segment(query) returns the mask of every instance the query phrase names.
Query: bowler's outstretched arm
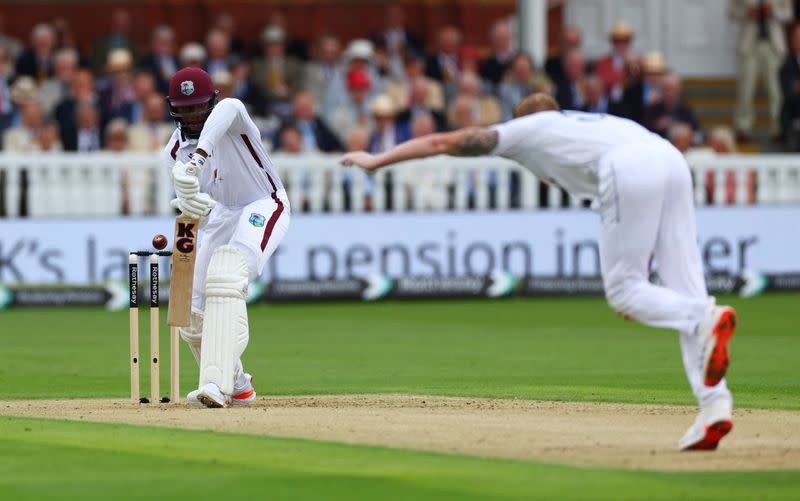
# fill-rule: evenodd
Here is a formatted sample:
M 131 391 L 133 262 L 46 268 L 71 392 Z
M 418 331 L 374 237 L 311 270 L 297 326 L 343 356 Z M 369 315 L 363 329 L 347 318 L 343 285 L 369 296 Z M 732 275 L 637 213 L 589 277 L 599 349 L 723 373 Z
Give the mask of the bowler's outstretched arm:
M 498 134 L 496 130 L 480 127 L 471 127 L 451 132 L 430 134 L 402 143 L 383 153 L 375 155 L 364 152 L 356 152 L 345 154 L 340 163 L 345 166 L 355 165 L 371 171 L 390 164 L 408 160 L 444 154 L 456 156 L 480 156 L 488 154 L 496 147 L 498 140 Z

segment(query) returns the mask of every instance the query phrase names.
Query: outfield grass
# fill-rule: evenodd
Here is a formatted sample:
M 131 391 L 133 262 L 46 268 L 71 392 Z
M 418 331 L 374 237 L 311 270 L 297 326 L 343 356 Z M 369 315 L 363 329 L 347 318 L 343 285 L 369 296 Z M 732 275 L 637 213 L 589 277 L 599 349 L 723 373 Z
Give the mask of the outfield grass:
M 564 400 L 694 404 L 680 361 L 678 338 L 672 331 L 651 329 L 617 318 L 600 297 L 583 299 L 523 299 L 488 301 L 454 301 L 261 305 L 250 308 L 251 341 L 244 358 L 246 369 L 255 375 L 259 394 L 303 394 L 396 392 Z M 0 398 L 101 397 L 126 397 L 129 390 L 128 337 L 127 312 L 110 313 L 99 309 L 52 309 L 48 310 L 14 310 L 0 313 L 3 348 L 0 352 Z M 800 294 L 783 294 L 748 299 L 724 298 L 740 310 L 739 329 L 732 345 L 733 356 L 729 382 L 739 406 L 800 409 L 800 383 L 796 372 L 800 338 L 788 318 L 800 304 Z M 182 348 L 182 389 L 185 394 L 194 386 L 198 371 L 186 346 Z M 167 330 L 162 328 L 162 389 L 167 393 Z M 142 317 L 141 353 L 147 353 L 146 320 Z M 147 362 L 142 367 L 142 388 L 149 388 Z
M 545 465 L 528 462 L 475 458 L 298 440 L 117 425 L 0 418 L 0 497 L 17 501 L 51 499 L 67 500 L 152 499 L 186 500 L 209 499 L 476 499 L 642 500 L 705 499 L 743 500 L 762 499 L 795 499 L 800 489 L 800 477 L 796 472 L 666 473 L 607 470 Z
M 27 500 L 54 499 L 288 499 L 706 499 L 798 499 L 800 472 L 666 473 L 573 467 L 265 437 L 105 424 L 0 417 L 0 499 Z M 694 404 L 680 362 L 677 335 L 618 320 L 601 299 L 563 299 L 304 304 L 257 306 L 250 309 L 251 341 L 244 360 L 261 394 L 383 393 L 396 392 L 566 400 Z M 12 310 L 0 313 L 0 398 L 127 397 L 129 385 L 127 312 L 110 313 L 99 309 Z M 796 371 L 800 340 L 788 318 L 800 304 L 800 295 L 786 294 L 747 299 L 727 298 L 741 313 L 729 381 L 739 406 L 800 409 L 800 387 Z M 182 390 L 186 393 L 197 379 L 197 369 L 186 347 L 182 349 Z M 148 352 L 144 316 L 141 353 Z M 148 388 L 146 363 L 142 368 L 142 388 Z M 162 389 L 167 392 L 167 366 L 162 369 Z M 163 334 L 162 359 L 167 361 L 167 336 Z

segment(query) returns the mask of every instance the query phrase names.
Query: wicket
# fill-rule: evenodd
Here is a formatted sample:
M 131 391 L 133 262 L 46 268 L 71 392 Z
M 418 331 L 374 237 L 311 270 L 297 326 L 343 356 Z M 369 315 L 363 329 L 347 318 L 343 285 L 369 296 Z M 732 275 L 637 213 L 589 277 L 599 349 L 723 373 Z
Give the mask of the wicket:
M 170 397 L 160 397 L 160 392 L 159 305 L 159 275 L 158 256 L 171 256 L 171 251 L 139 251 L 130 253 L 129 260 L 130 326 L 130 358 L 131 380 L 131 401 L 140 403 L 159 402 L 163 403 L 179 401 L 179 344 L 177 328 L 170 326 Z M 139 354 L 138 287 L 138 260 L 140 256 L 145 257 L 149 256 L 150 306 L 150 377 L 151 383 L 150 398 L 140 396 L 139 373 L 139 366 L 140 358 Z

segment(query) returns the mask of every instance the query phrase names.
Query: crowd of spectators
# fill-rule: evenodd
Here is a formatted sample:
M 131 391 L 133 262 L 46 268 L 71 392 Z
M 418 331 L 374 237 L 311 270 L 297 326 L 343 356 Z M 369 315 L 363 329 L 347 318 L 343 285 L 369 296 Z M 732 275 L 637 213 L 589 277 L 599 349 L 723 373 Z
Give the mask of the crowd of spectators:
M 793 8 L 787 0 L 730 0 L 730 16 L 742 23 L 737 106 L 733 128 L 702 131 L 695 112 L 682 97 L 681 81 L 660 52 L 637 53 L 632 49 L 635 33 L 626 22 L 617 22 L 608 33 L 608 54 L 590 61 L 583 53 L 581 30 L 566 25 L 558 49 L 539 69 L 527 52 L 516 49 L 509 19 L 498 19 L 492 24 L 483 44 L 467 45 L 458 26 L 441 26 L 433 40 L 423 40 L 407 26 L 402 6 L 387 6 L 383 30 L 357 39 L 343 41 L 334 33 L 325 33 L 313 40 L 291 39 L 288 34 L 285 16 L 278 11 L 271 14 L 256 46 L 249 46 L 238 37 L 235 17 L 223 12 L 213 20 L 203 41 L 178 40 L 170 25 L 154 26 L 148 43 L 139 45 L 131 34 L 131 15 L 125 8 L 116 9 L 110 19 L 107 33 L 96 40 L 90 54 L 77 49 L 69 23 L 63 17 L 35 25 L 26 44 L 5 34 L 4 20 L 0 14 L 0 146 L 5 152 L 114 151 L 151 152 L 161 150 L 174 129 L 164 98 L 171 75 L 184 66 L 200 66 L 210 74 L 222 98 L 233 97 L 243 101 L 260 130 L 269 150 L 292 154 L 351 151 L 359 148 L 378 153 L 410 138 L 471 125 L 487 125 L 510 119 L 515 105 L 532 92 L 546 92 L 554 96 L 563 109 L 624 116 L 671 140 L 682 152 L 700 146 L 719 153 L 736 152 L 736 141 L 748 141 L 753 119 L 752 101 L 757 73 L 763 75 L 770 99 L 771 132 L 785 139 L 800 138 L 800 27 L 789 32 L 789 53 L 778 68 L 786 48 L 782 29 Z
M 33 26 L 27 45 L 4 34 L 0 18 L 0 134 L 4 151 L 95 151 L 114 147 L 132 151 L 155 151 L 163 146 L 172 130 L 164 100 L 170 76 L 182 66 L 200 66 L 210 73 L 222 97 L 242 99 L 261 129 L 264 142 L 275 152 L 338 152 L 364 145 L 375 153 L 417 135 L 471 125 L 487 125 L 511 118 L 513 107 L 531 91 L 551 92 L 563 108 L 627 116 L 666 137 L 689 136 L 689 146 L 704 140 L 697 118 L 681 97 L 681 82 L 660 53 L 636 54 L 631 48 L 635 33 L 622 21 L 609 32 L 609 54 L 595 61 L 588 61 L 581 50 L 581 30 L 566 26 L 559 51 L 539 70 L 528 53 L 515 49 L 511 26 L 506 18 L 494 21 L 483 45 L 465 44 L 459 27 L 441 26 L 434 40 L 424 41 L 407 27 L 401 6 L 388 6 L 384 30 L 345 42 L 330 32 L 308 41 L 288 38 L 285 16 L 275 11 L 261 33 L 258 47 L 248 47 L 237 35 L 234 16 L 223 13 L 214 19 L 203 41 L 179 41 L 168 25 L 154 26 L 148 43 L 140 46 L 131 36 L 131 16 L 125 8 L 114 10 L 106 35 L 97 38 L 89 55 L 78 51 L 68 22 L 62 18 Z M 784 120 L 788 128 L 800 105 L 800 68 L 795 56 L 780 73 L 786 99 Z M 792 49 L 800 52 L 800 34 L 792 37 Z M 124 147 L 114 138 L 125 136 Z

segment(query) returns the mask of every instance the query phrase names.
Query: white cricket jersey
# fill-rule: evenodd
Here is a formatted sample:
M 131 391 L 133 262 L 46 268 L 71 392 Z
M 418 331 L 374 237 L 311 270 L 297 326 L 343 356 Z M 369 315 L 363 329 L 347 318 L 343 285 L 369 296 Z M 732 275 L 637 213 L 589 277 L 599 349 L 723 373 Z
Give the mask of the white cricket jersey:
M 545 111 L 521 117 L 490 127 L 498 132 L 498 143 L 492 154 L 515 160 L 543 180 L 558 185 L 577 197 L 594 199 L 597 195 L 598 179 L 597 173 L 599 160 L 607 153 L 618 146 L 650 142 L 664 144 L 664 140 L 633 121 L 609 115 L 567 111 Z M 647 158 L 642 158 L 643 171 L 646 171 Z
M 199 139 L 185 139 L 177 128 L 163 151 L 164 161 L 171 171 L 176 160 L 188 163 L 197 148 L 202 149 L 209 155 L 200 177 L 200 191 L 209 194 L 216 202 L 231 208 L 239 208 L 258 200 L 270 197 L 284 188 L 275 168 L 260 139 L 260 132 L 248 114 L 242 102 L 233 98 L 226 98 L 219 102 L 212 111 L 205 123 Z

